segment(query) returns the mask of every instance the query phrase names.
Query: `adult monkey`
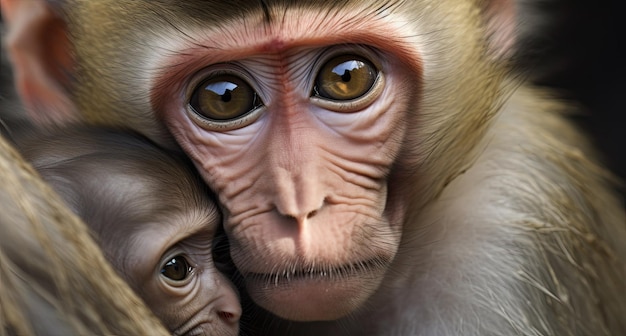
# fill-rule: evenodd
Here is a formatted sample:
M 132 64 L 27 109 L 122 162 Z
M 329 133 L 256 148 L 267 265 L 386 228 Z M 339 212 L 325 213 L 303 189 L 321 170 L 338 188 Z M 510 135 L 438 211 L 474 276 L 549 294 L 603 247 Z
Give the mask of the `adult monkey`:
M 233 259 L 244 277 L 249 294 L 261 306 L 283 318 L 296 321 L 285 331 L 299 334 L 462 335 L 617 335 L 625 333 L 626 226 L 623 210 L 609 188 L 610 177 L 591 161 L 592 151 L 561 114 L 567 108 L 512 75 L 508 57 L 515 51 L 517 6 L 513 0 L 363 1 L 162 1 L 78 0 L 56 1 L 53 10 L 43 0 L 31 2 L 42 15 L 29 14 L 27 24 L 12 25 L 9 38 L 21 96 L 35 118 L 114 125 L 137 129 L 161 144 L 174 146 L 168 134 L 189 154 L 223 203 Z M 3 12 L 17 19 L 20 0 L 3 0 Z M 44 38 L 55 47 L 54 52 L 41 53 Z M 55 112 L 71 110 L 97 112 L 67 116 Z

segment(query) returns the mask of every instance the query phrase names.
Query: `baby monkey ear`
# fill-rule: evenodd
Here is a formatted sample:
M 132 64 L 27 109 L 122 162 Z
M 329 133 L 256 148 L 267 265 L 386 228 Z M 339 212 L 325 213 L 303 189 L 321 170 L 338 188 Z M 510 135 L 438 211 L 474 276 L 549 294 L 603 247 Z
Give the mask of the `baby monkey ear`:
M 35 123 L 42 126 L 68 123 L 76 118 L 75 107 L 71 100 L 70 91 L 71 80 L 74 70 L 74 63 L 71 44 L 67 34 L 66 24 L 58 10 L 45 0 L 0 0 L 0 7 L 5 26 L 5 46 L 12 64 L 16 89 L 30 118 Z

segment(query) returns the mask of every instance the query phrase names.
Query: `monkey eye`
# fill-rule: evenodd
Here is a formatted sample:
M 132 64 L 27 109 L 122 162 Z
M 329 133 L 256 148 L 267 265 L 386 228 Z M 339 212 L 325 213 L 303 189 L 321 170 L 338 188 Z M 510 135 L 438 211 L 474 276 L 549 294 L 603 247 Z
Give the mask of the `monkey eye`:
M 339 101 L 345 101 L 360 98 L 370 91 L 376 82 L 378 75 L 378 70 L 371 62 L 362 57 L 354 55 L 342 55 L 330 59 L 321 67 L 316 79 L 314 89 L 314 95 L 330 100 Z
M 225 122 L 240 118 L 248 114 L 253 111 L 262 104 L 256 93 L 248 83 L 235 75 L 225 74 L 212 77 L 200 83 L 193 91 L 189 104 L 190 106 L 197 115 L 211 122 Z
M 187 279 L 192 272 L 193 268 L 189 264 L 186 258 L 180 254 L 169 259 L 162 267 L 160 271 L 161 275 L 170 280 L 170 281 L 179 282 Z

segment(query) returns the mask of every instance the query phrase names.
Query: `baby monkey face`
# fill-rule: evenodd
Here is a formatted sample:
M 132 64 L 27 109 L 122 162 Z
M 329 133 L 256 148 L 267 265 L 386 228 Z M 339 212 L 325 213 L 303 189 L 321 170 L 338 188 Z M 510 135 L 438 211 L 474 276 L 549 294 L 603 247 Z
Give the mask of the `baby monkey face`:
M 64 199 L 68 205 L 89 226 L 107 258 L 117 271 L 140 296 L 154 313 L 173 334 L 203 334 L 238 335 L 241 309 L 238 293 L 231 281 L 216 268 L 214 253 L 228 256 L 228 246 L 223 246 L 216 252 L 215 245 L 222 218 L 213 197 L 191 165 L 182 155 L 162 150 L 141 137 L 120 132 L 88 128 L 43 134 L 21 141 L 22 151 L 40 173 Z

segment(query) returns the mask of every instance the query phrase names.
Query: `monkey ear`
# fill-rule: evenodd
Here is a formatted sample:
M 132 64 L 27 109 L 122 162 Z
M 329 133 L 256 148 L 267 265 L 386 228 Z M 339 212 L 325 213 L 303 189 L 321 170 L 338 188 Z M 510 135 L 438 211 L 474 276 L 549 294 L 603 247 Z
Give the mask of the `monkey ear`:
M 0 11 L 4 19 L 7 33 L 5 41 L 8 54 L 13 66 L 15 84 L 17 91 L 30 118 L 38 125 L 62 124 L 71 121 L 77 117 L 69 92 L 74 63 L 65 23 L 61 17 L 45 0 L 0 0 Z
M 490 45 L 492 54 L 497 58 L 510 58 L 513 54 L 519 38 L 519 23 L 517 19 L 519 15 L 520 0 L 480 0 L 486 19 Z

